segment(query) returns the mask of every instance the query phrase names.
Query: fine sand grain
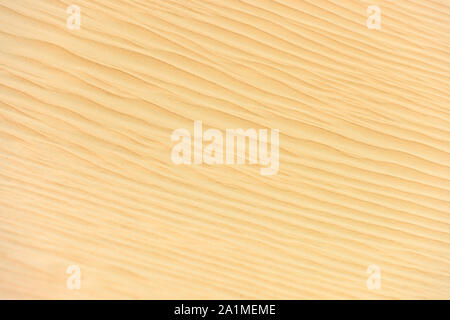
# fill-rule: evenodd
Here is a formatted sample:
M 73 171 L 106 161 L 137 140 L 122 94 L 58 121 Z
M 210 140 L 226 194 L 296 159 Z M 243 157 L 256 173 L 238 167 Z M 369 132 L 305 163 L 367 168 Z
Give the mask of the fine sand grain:
M 121 0 L 0 0 L 0 299 L 43 298 L 252 299 L 347 299 L 450 298 L 450 4 L 449 0 L 371 1 L 347 0 Z M 230 128 L 279 129 L 279 171 L 272 176 L 260 175 L 260 164 L 175 165 L 171 159 L 171 132 L 182 127 L 192 132 L 195 119 L 203 122 L 204 129 L 213 128 L 223 132 Z M 81 8 L 81 29 L 67 29 L 67 7 L 73 3 Z M 373 264 L 381 268 L 381 289 L 368 290 L 366 269 Z M 381 7 L 381 30 L 369 29 L 366 25 L 368 5 Z M 66 285 L 69 265 L 81 267 L 81 289 L 69 290 Z

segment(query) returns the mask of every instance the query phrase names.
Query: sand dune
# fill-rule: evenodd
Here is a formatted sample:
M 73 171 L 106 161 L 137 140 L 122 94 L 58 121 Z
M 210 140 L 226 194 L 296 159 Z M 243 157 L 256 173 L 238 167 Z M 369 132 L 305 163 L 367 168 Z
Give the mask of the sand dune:
M 210 0 L 70 0 L 0 0 L 0 281 L 0 298 L 68 298 L 227 299 L 353 299 L 450 298 L 450 2 L 445 0 L 376 1 Z M 203 130 L 214 129 L 223 133 L 233 128 L 279 130 L 279 169 L 275 175 L 260 175 L 261 164 L 174 164 L 171 158 L 173 131 L 185 127 L 193 136 L 195 120 L 203 121 Z M 81 267 L 81 289 L 68 290 L 66 269 L 72 264 Z M 381 30 L 369 29 L 366 25 L 368 5 L 381 7 Z M 81 9 L 80 29 L 68 29 L 66 8 L 73 3 Z M 371 264 L 381 268 L 380 289 L 369 289 L 366 282 Z

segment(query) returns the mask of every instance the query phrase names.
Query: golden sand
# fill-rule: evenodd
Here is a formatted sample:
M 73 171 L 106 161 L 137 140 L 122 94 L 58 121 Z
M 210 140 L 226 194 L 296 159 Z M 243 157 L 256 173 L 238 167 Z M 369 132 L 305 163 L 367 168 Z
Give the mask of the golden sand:
M 228 299 L 344 299 L 450 298 L 450 2 L 446 0 L 374 1 L 220 0 L 0 0 L 0 298 L 67 298 Z M 222 132 L 229 128 L 279 129 L 279 170 L 275 175 L 263 176 L 258 165 L 197 164 L 177 165 L 171 161 L 172 132 L 180 127 L 192 130 L 195 119 Z M 381 30 L 369 29 L 366 25 L 368 5 L 381 7 Z M 81 28 L 67 29 L 67 7 L 73 3 L 81 8 Z M 68 290 L 66 269 L 77 264 L 81 271 L 81 289 Z M 381 288 L 370 290 L 366 284 L 370 264 L 381 269 Z

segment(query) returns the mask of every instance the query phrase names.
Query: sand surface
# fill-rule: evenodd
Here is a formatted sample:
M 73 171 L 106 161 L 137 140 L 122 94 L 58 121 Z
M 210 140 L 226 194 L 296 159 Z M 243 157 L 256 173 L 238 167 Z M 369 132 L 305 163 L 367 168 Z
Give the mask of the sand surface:
M 26 298 L 269 299 L 347 299 L 450 298 L 450 0 L 374 1 L 277 0 L 123 0 L 0 0 L 0 298 Z M 279 129 L 279 171 L 268 177 L 260 174 L 260 164 L 175 165 L 171 160 L 172 132 L 181 127 L 193 132 L 194 120 L 202 120 L 204 129 L 214 128 L 224 132 L 229 128 Z M 67 29 L 67 7 L 73 3 L 81 8 L 81 29 Z M 369 29 L 366 25 L 368 5 L 381 7 L 381 30 Z M 81 289 L 68 290 L 66 269 L 77 264 L 81 271 Z M 366 284 L 370 264 L 381 269 L 381 288 L 370 290 Z

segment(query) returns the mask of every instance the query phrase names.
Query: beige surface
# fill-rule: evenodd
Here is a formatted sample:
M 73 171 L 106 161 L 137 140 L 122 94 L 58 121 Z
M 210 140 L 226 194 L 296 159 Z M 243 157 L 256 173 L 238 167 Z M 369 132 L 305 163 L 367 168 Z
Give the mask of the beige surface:
M 450 2 L 445 0 L 384 1 L 204 0 L 118 1 L 0 0 L 0 298 L 339 298 L 450 298 L 450 17 Z M 192 130 L 193 120 L 202 120 L 206 128 L 278 128 L 280 132 L 280 169 L 277 175 L 261 176 L 256 165 L 174 165 L 171 160 L 171 132 L 179 127 Z M 66 7 L 73 3 L 82 7 L 81 30 L 66 29 Z M 373 263 L 382 269 L 381 290 L 369 291 L 366 286 L 366 268 Z M 78 263 L 82 274 L 81 290 L 66 289 L 66 267 Z M 373 3 L 382 9 L 382 30 L 368 30 L 366 8 Z

